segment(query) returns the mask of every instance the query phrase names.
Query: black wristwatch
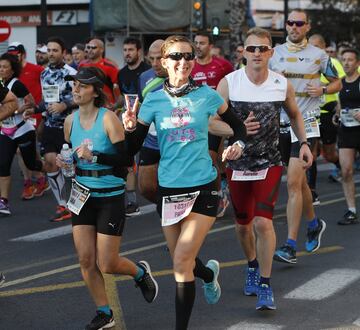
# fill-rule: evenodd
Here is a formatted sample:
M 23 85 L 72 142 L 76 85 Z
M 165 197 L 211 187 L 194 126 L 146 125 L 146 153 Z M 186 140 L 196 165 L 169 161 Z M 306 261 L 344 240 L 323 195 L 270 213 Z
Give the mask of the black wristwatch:
M 327 94 L 327 87 L 325 86 L 322 87 L 323 95 Z
M 302 141 L 300 144 L 300 147 L 303 147 L 301 146 L 305 144 L 308 145 L 310 149 L 311 145 L 310 142 L 306 141 Z

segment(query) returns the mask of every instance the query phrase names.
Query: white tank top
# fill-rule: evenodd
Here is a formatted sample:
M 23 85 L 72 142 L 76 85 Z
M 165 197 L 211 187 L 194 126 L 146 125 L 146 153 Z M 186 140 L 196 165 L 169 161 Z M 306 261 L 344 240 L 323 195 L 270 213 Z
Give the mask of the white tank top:
M 249 80 L 244 67 L 226 76 L 229 92 L 229 103 L 238 116 L 240 120 L 244 121 L 252 110 L 256 119 L 260 124 L 260 128 L 258 133 L 247 137 L 246 145 L 242 156 L 239 160 L 229 162 L 229 166 L 234 170 L 243 170 L 258 171 L 272 166 L 281 165 L 281 157 L 278 149 L 279 131 L 279 124 L 280 112 L 287 95 L 287 79 L 279 74 L 269 70 L 268 78 L 261 85 L 256 85 Z

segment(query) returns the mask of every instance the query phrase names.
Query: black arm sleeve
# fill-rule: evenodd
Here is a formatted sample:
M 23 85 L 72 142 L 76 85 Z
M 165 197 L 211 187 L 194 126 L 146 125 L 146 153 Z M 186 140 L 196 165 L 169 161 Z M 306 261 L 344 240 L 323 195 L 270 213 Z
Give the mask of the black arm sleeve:
M 243 122 L 239 119 L 231 108 L 228 108 L 223 114 L 219 114 L 219 115 L 223 121 L 227 123 L 232 129 L 234 131 L 234 135 L 233 136 L 230 140 L 232 143 L 236 141 L 240 140 L 244 142 L 246 141 L 246 137 L 247 133 L 246 132 L 246 128 Z
M 137 122 L 137 124 L 136 129 L 132 132 L 126 132 L 125 137 L 125 139 L 127 147 L 127 152 L 132 156 L 134 156 L 140 149 L 147 135 L 149 130 L 149 126 L 141 124 L 142 123 Z
M 128 167 L 132 166 L 133 162 L 133 158 L 126 152 L 126 148 L 124 140 L 113 144 L 116 150 L 116 154 L 111 154 L 99 153 L 97 159 L 97 163 L 116 167 L 123 166 Z

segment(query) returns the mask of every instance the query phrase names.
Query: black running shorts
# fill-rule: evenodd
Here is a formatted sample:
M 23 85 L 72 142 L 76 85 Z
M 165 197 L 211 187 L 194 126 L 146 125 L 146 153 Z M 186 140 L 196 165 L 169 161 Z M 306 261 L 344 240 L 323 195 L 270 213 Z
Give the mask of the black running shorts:
M 96 227 L 96 231 L 102 234 L 114 236 L 122 236 L 125 222 L 125 210 L 124 193 L 109 197 L 90 197 L 81 210 L 79 215 L 72 213 L 72 226 L 81 225 L 88 225 Z
M 160 159 L 160 152 L 159 150 L 146 147 L 143 146 L 140 150 L 139 158 L 139 162 L 138 165 L 141 166 L 154 165 L 159 163 Z

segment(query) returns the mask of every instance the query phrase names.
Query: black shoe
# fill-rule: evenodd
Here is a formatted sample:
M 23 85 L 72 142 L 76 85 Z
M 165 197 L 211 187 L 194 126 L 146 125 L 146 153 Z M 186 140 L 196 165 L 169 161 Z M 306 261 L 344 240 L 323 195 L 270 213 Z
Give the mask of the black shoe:
M 105 329 L 113 327 L 115 323 L 112 310 L 111 311 L 111 315 L 107 315 L 107 314 L 101 311 L 96 311 L 96 315 L 92 320 L 86 327 L 85 330 L 98 330 Z
M 0 288 L 2 286 L 5 281 L 5 277 L 3 273 L 0 273 Z
M 279 249 L 275 251 L 275 253 L 273 257 L 274 260 L 278 261 L 292 264 L 296 264 L 297 260 L 296 255 L 296 250 L 291 246 L 287 244 L 282 245 Z
M 318 195 L 315 190 L 311 190 L 312 198 L 312 202 L 314 206 L 320 205 L 320 200 L 318 196 Z
M 126 207 L 125 214 L 128 218 L 129 217 L 135 216 L 140 214 L 140 210 L 139 206 L 135 203 L 129 202 Z
M 153 302 L 156 298 L 158 293 L 158 285 L 154 278 L 153 278 L 151 273 L 151 269 L 149 265 L 146 261 L 138 261 L 137 266 L 141 267 L 144 271 L 144 275 L 139 280 L 135 280 L 136 286 L 136 287 L 140 287 L 140 288 L 145 299 L 148 303 L 149 303 Z
M 357 219 L 357 214 L 349 210 L 344 214 L 344 215 L 342 220 L 338 221 L 338 225 L 346 225 L 357 224 L 360 222 Z

